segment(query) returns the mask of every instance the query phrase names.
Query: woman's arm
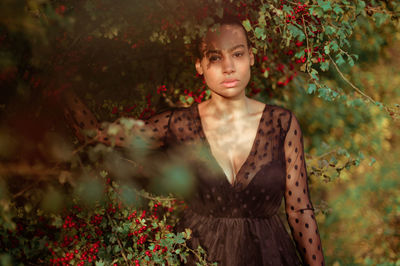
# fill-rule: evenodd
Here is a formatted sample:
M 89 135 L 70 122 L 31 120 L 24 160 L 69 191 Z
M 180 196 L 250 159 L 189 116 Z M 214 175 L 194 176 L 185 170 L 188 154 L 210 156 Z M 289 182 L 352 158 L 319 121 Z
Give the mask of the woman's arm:
M 284 146 L 286 165 L 286 179 L 285 206 L 288 220 L 292 233 L 298 249 L 306 265 L 325 265 L 319 233 L 312 204 L 309 197 L 308 184 L 306 166 L 304 155 L 304 149 L 302 132 L 299 123 L 295 116 L 291 112 L 291 117 L 289 121 L 289 128 L 286 135 Z
M 99 123 L 93 114 L 73 92 L 69 91 L 64 91 L 62 94 L 62 100 L 64 115 L 66 119 L 67 123 L 74 131 L 75 135 L 81 143 L 96 139 L 99 132 L 100 127 Z M 92 135 L 91 133 L 88 137 L 88 133 L 91 131 Z
M 168 129 L 171 112 L 166 112 L 156 115 L 145 121 L 143 121 L 131 118 L 120 118 L 112 123 L 102 122 L 104 123 L 99 123 L 93 114 L 79 98 L 73 92 L 64 92 L 64 114 L 67 121 L 76 136 L 81 143 L 94 142 L 99 142 L 108 145 L 123 147 L 130 147 L 134 145 L 135 138 L 141 137 L 143 141 L 147 141 L 150 147 L 158 147 L 163 145 L 163 141 Z

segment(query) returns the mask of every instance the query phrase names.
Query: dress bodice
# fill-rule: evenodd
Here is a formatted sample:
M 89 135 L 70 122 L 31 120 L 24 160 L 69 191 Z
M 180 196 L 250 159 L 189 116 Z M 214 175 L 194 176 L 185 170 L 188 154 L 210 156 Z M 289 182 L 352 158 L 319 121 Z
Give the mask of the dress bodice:
M 145 123 L 155 133 L 154 138 L 161 139 L 162 145 L 171 146 L 189 147 L 188 150 L 195 151 L 199 146 L 203 153 L 202 160 L 195 160 L 193 171 L 196 187 L 188 201 L 189 207 L 177 228 L 190 227 L 193 231 L 192 245 L 200 244 L 208 251 L 210 261 L 216 261 L 226 265 L 241 265 L 252 261 L 258 265 L 296 265 L 300 263 L 285 229 L 277 215 L 282 199 L 285 199 L 285 207 L 290 228 L 300 254 L 307 263 L 315 265 L 324 263 L 320 240 L 312 204 L 309 197 L 302 133 L 298 121 L 291 111 L 278 106 L 267 105 L 263 112 L 250 153 L 237 174 L 234 185 L 230 184 L 221 168 L 213 156 L 203 130 L 197 104 L 190 107 L 168 111 L 154 116 Z M 238 237 L 247 245 L 239 244 L 232 246 L 230 241 Z M 276 246 L 273 251 L 265 246 Z

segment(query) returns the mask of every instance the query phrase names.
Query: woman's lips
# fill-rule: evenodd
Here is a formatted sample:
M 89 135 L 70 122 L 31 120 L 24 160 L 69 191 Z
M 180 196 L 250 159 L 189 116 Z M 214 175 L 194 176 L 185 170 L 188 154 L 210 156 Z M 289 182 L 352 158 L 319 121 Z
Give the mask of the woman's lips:
M 239 80 L 235 79 L 226 79 L 228 80 L 224 80 L 222 83 L 222 85 L 228 88 L 234 87 L 238 84 Z

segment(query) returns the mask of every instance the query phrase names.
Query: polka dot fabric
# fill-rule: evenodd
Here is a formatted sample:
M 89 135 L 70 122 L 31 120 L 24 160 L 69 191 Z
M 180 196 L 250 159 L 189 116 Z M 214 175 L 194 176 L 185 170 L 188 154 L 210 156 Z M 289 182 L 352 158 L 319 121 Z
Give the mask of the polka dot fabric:
M 306 262 L 310 265 L 324 265 L 324 259 L 321 247 L 320 239 L 312 205 L 309 196 L 306 167 L 304 155 L 304 149 L 302 133 L 299 123 L 295 116 L 291 113 L 290 126 L 286 134 L 284 145 L 286 168 L 286 180 L 285 203 L 285 207 L 289 224 L 298 249 Z
M 207 252 L 209 262 L 216 262 L 220 265 L 324 265 L 324 260 L 320 240 L 312 206 L 308 192 L 306 167 L 304 158 L 302 134 L 297 118 L 287 109 L 272 105 L 266 105 L 260 120 L 257 132 L 248 157 L 236 176 L 235 182 L 231 184 L 213 156 L 202 126 L 197 103 L 188 108 L 178 108 L 157 114 L 145 121 L 144 126 L 132 128 L 139 134 L 144 134 L 154 139 L 155 147 L 162 146 L 164 151 L 174 153 L 172 147 L 179 146 L 191 151 L 200 146 L 205 151 L 204 158 L 195 162 L 187 157 L 181 159 L 190 163 L 197 183 L 191 197 L 186 199 L 188 206 L 175 229 L 181 231 L 189 227 L 192 231 L 192 237 L 187 245 L 195 249 L 200 244 Z M 97 139 L 103 142 L 112 140 L 117 141 L 117 145 L 129 147 L 130 141 L 120 131 L 109 136 L 107 128 L 99 131 Z M 278 211 L 284 198 L 288 220 L 298 251 L 279 217 Z M 189 257 L 186 265 L 196 265 L 196 258 Z M 118 121 L 112 125 L 118 125 Z

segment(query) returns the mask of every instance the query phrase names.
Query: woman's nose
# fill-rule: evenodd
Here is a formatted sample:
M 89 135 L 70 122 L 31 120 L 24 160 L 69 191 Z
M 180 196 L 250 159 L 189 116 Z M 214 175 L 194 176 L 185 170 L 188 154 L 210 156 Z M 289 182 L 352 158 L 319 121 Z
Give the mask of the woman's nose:
M 235 67 L 234 62 L 232 58 L 227 57 L 223 59 L 222 65 L 223 69 L 223 73 L 229 74 L 235 72 Z

